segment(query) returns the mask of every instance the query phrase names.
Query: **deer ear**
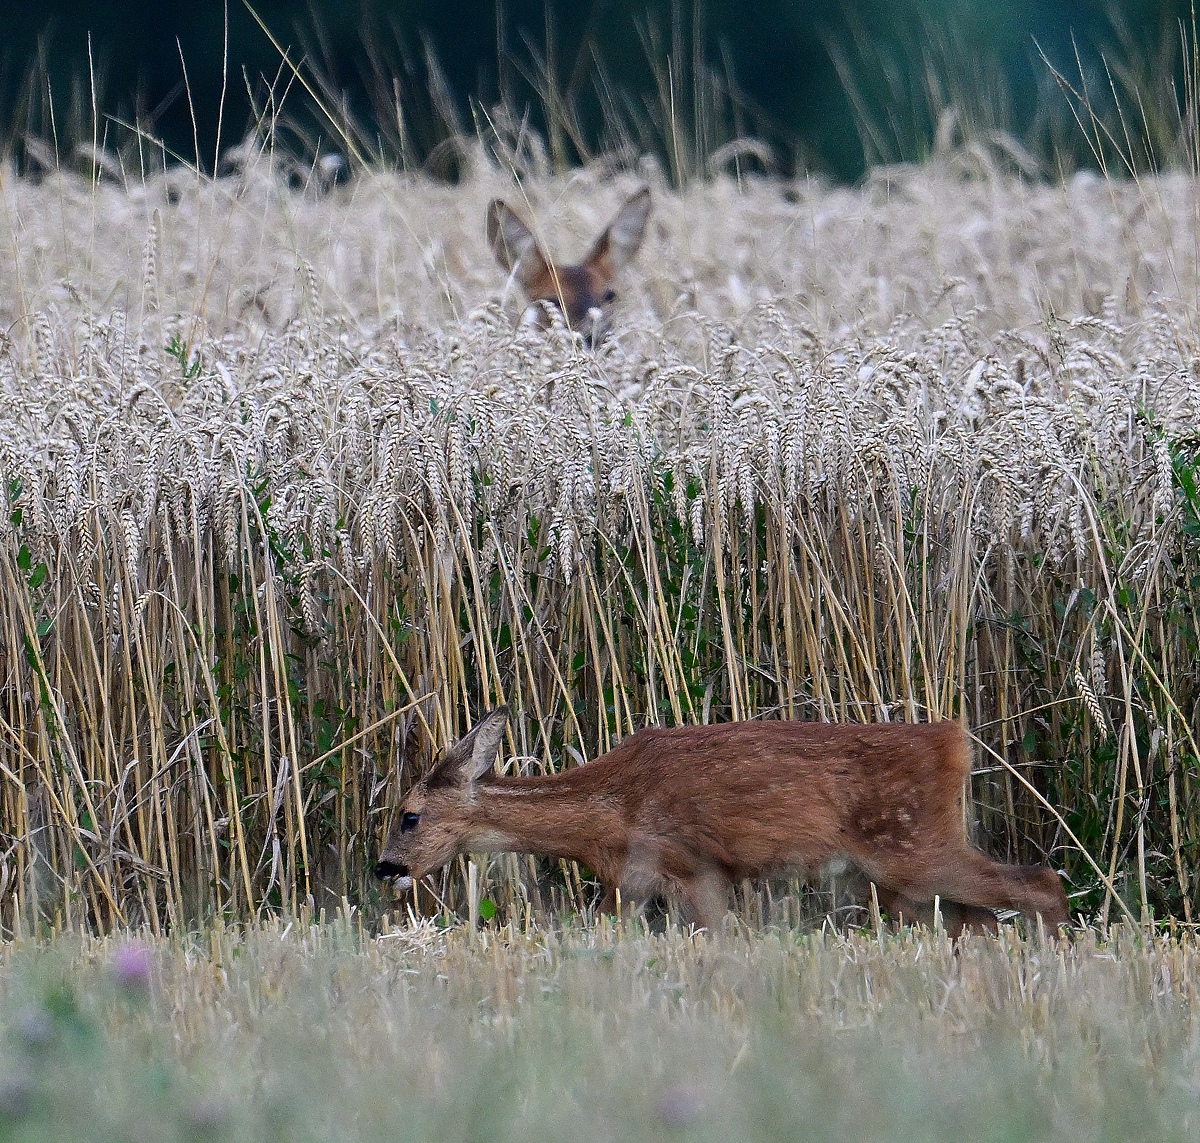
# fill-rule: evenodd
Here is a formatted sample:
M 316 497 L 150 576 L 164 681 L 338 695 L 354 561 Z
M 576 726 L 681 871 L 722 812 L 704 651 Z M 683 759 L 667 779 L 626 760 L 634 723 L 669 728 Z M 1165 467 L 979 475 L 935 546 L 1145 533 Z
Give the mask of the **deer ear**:
M 486 229 L 488 241 L 499 264 L 513 274 L 523 288 L 549 273 L 549 262 L 530 229 L 520 216 L 501 200 L 497 199 L 490 203 L 487 212 Z
M 614 274 L 624 267 L 636 254 L 643 241 L 651 207 L 651 196 L 649 187 L 644 186 L 627 199 L 605 231 L 599 236 L 585 260 L 585 264 L 592 266 L 609 275 Z
M 502 706 L 490 712 L 479 721 L 476 726 L 452 746 L 429 780 L 429 785 L 472 785 L 492 767 L 504 733 L 508 718 L 508 706 Z

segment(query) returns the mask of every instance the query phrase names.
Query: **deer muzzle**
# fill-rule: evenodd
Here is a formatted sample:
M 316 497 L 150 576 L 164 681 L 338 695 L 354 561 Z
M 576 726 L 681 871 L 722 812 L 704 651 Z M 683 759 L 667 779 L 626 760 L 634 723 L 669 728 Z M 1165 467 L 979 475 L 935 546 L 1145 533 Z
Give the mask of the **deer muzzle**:
M 373 873 L 378 879 L 389 882 L 394 890 L 402 893 L 411 887 L 413 880 L 407 865 L 386 860 L 382 860 L 374 866 Z

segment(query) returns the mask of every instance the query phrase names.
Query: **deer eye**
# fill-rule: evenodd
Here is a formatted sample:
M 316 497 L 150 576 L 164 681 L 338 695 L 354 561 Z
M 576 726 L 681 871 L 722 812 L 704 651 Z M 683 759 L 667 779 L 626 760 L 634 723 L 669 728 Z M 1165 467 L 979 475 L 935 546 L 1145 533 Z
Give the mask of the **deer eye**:
M 409 832 L 417 827 L 419 820 L 419 815 L 415 813 L 407 812 L 402 815 L 400 826 L 403 833 Z
M 606 290 L 601 297 L 602 304 L 609 305 L 616 301 L 617 295 L 615 290 L 611 289 Z

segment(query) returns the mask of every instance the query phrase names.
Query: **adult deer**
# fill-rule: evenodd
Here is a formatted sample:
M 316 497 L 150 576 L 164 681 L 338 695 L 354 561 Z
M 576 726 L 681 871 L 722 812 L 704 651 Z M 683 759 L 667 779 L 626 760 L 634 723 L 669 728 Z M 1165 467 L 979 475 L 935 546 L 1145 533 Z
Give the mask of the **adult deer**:
M 995 909 L 1015 909 L 1055 926 L 1070 922 L 1066 896 L 1056 872 L 1043 867 L 997 863 L 965 841 L 961 805 L 970 764 L 966 736 L 955 722 L 916 724 L 839 724 L 762 720 L 636 732 L 590 763 L 543 777 L 500 777 L 491 772 L 507 721 L 507 707 L 489 712 L 404 798 L 374 874 L 402 889 L 464 852 L 513 851 L 575 860 L 593 870 L 605 889 L 604 909 L 613 910 L 618 889 L 627 901 L 663 894 L 680 900 L 688 919 L 712 928 L 727 908 L 728 888 L 736 879 L 818 868 L 846 858 L 878 887 L 884 908 L 913 918 L 937 896 L 962 907 L 953 926 L 995 929 Z
M 570 328 L 582 334 L 594 346 L 607 328 L 617 297 L 614 285 L 617 274 L 635 255 L 643 240 L 651 204 L 649 188 L 643 187 L 629 197 L 580 263 L 560 266 L 550 260 L 521 216 L 500 199 L 493 200 L 488 207 L 486 226 L 488 241 L 498 262 L 511 273 L 530 303 L 523 320 L 544 324 L 546 317 L 545 303 L 559 309 Z

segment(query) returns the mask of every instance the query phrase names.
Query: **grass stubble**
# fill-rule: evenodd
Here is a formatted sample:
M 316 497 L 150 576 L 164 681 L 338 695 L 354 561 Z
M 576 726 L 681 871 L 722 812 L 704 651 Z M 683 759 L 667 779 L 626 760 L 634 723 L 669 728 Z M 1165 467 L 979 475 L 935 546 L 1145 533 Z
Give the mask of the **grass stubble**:
M 1194 1014 L 1199 955 L 1194 937 L 1150 937 L 1131 927 L 1114 926 L 1105 940 L 1089 929 L 1067 943 L 1024 938 L 1008 926 L 997 939 L 966 937 L 957 948 L 934 932 L 748 930 L 732 919 L 715 935 L 599 923 L 585 928 L 440 930 L 428 922 L 365 933 L 352 909 L 328 924 L 269 922 L 168 938 L 61 934 L 47 943 L 8 945 L 0 965 L 0 1129 L 6 1139 L 489 1139 L 538 1140 L 585 1132 L 602 1139 L 957 1139 L 1186 1139 L 1194 1137 L 1199 1053 Z

